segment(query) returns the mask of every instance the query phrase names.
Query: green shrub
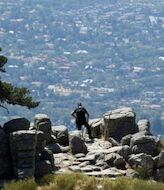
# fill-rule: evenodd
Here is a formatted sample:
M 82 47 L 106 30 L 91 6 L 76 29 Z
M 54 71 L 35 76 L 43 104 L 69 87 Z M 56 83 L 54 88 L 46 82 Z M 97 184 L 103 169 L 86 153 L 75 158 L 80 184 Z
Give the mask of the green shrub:
M 161 151 L 164 150 L 164 139 L 161 139 L 160 141 L 161 143 L 161 147 L 160 145 Z
M 117 178 L 114 180 L 109 179 L 111 178 L 106 178 L 101 181 L 101 184 L 103 188 L 101 189 L 106 190 L 128 190 L 128 189 L 129 188 L 131 183 L 130 182 L 130 181 L 126 179 L 128 178 L 121 177 Z M 130 190 L 131 190 L 133 189 L 129 189 Z
M 12 181 L 9 183 L 5 183 L 4 186 L 4 190 L 36 190 L 37 186 L 36 182 L 35 182 L 34 178 L 32 178 L 30 179 L 20 180 L 16 181 Z
M 100 184 L 102 185 L 99 185 L 103 187 L 100 189 L 105 190 L 114 190 L 114 182 L 113 181 L 108 179 L 109 178 L 104 178 L 101 182 Z
M 54 181 L 55 175 L 54 174 L 50 174 L 48 175 L 47 175 L 43 177 L 42 178 L 37 180 L 37 183 L 41 186 L 47 185 Z
M 163 190 L 164 188 L 164 184 L 148 180 L 134 179 L 130 179 L 123 177 L 119 177 L 121 178 L 116 178 L 116 180 L 111 180 L 107 178 L 103 179 L 101 182 L 102 186 L 102 190 Z
M 45 176 L 42 180 L 42 182 L 38 184 L 38 188 L 34 179 L 29 179 L 17 181 L 12 181 L 11 183 L 5 184 L 4 190 L 56 190 L 164 190 L 164 183 L 160 183 L 150 180 L 135 179 L 135 178 L 132 179 L 124 177 L 120 177 L 113 180 L 109 178 L 98 179 L 94 177 L 90 177 L 83 174 L 77 173 L 72 173 L 70 174 L 51 175 Z
M 147 170 L 147 169 L 140 167 L 139 166 L 136 170 L 137 173 L 137 177 L 141 179 L 150 179 L 150 176 Z
M 49 177 L 47 177 L 46 181 L 44 178 L 43 182 L 45 180 L 45 182 L 49 180 L 52 182 L 48 185 L 42 187 L 41 190 L 74 190 L 75 187 L 78 181 L 78 180 L 87 181 L 88 179 L 88 177 L 87 176 L 80 173 L 74 173 L 68 174 L 70 173 L 66 174 L 54 175 L 54 179 L 52 180 L 52 175 L 50 178 L 51 178 L 50 180 Z
M 76 184 L 74 188 L 74 190 L 98 190 L 98 184 L 95 178 L 91 177 L 90 177 L 86 180 L 79 179 Z
M 164 189 L 164 184 L 155 182 L 156 181 L 149 180 L 133 179 L 131 180 L 130 181 L 132 187 L 133 187 L 132 189 L 137 190 L 160 190 Z M 128 190 L 132 190 L 130 189 L 128 189 Z

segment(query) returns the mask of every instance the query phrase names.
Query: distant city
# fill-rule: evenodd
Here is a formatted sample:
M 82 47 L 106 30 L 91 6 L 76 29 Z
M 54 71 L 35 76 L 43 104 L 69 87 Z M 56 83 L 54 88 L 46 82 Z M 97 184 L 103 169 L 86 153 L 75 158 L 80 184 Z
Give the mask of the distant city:
M 8 106 L 10 112 L 9 114 L 4 110 L 0 108 L 1 124 L 17 116 L 25 117 L 33 121 L 34 115 L 40 112 L 49 115 L 54 125 L 58 125 L 63 124 L 72 129 L 74 124 L 70 114 L 79 101 L 83 103 L 90 113 L 91 118 L 103 117 L 104 112 L 124 106 L 132 107 L 137 114 L 137 120 L 146 118 L 150 120 L 152 127 L 152 132 L 158 135 L 164 135 L 164 88 L 163 84 L 164 78 L 164 0 L 150 0 L 85 0 L 81 2 L 80 0 L 27 0 L 1 0 L 0 5 L 0 46 L 3 50 L 3 54 L 8 57 L 8 62 L 6 66 L 6 73 L 1 75 L 1 79 L 12 83 L 17 86 L 29 88 L 34 99 L 41 102 L 38 108 L 29 110 L 18 106 Z

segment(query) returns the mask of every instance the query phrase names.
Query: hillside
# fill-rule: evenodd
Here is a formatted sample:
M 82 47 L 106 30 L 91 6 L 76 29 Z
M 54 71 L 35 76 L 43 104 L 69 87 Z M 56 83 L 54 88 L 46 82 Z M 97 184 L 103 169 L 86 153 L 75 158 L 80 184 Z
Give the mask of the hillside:
M 150 120 L 152 124 L 152 129 L 155 134 L 164 134 L 163 109 L 163 85 L 164 39 L 163 35 L 164 23 L 164 17 L 163 12 L 164 2 L 161 0 L 156 1 L 152 0 L 105 0 L 101 1 L 95 0 L 86 1 L 74 0 L 63 1 L 43 0 L 31 0 L 27 1 L 23 0 L 1 0 L 0 5 L 0 44 L 9 60 L 6 69 L 6 74 L 1 78 L 17 85 L 29 88 L 35 98 L 41 101 L 40 106 L 34 110 L 28 110 L 18 107 L 9 107 L 10 111 L 9 116 L 4 110 L 0 110 L 1 120 L 2 123 L 15 116 L 23 116 L 31 119 L 34 114 L 40 112 L 48 114 L 57 125 L 62 123 L 72 128 L 70 112 L 74 109 L 77 101 L 82 101 L 88 109 L 92 118 L 98 117 L 107 111 L 123 105 L 133 107 L 137 113 L 139 119 L 145 118 Z

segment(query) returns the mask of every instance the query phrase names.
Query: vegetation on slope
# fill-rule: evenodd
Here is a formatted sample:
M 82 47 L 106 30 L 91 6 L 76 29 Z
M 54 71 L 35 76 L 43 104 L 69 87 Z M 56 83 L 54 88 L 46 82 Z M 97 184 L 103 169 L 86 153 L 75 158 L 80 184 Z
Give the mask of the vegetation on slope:
M 32 179 L 21 180 L 16 182 L 16 181 L 10 182 L 12 183 L 6 183 L 4 187 L 5 190 L 35 190 L 35 189 L 40 190 L 163 190 L 164 188 L 164 183 L 161 183 L 149 180 L 148 181 L 139 179 L 128 179 L 124 177 L 119 177 L 114 180 L 107 178 L 102 179 L 98 179 L 94 177 L 90 177 L 83 174 L 75 173 L 71 174 L 50 175 L 45 177 L 41 180 L 41 181 L 37 183 Z

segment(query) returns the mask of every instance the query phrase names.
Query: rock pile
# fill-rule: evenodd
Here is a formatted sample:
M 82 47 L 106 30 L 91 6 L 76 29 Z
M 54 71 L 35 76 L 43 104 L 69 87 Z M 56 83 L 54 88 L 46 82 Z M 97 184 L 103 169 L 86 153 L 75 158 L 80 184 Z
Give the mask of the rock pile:
M 68 132 L 67 127 L 62 125 L 58 126 L 52 126 L 50 119 L 46 114 L 36 114 L 34 120 L 34 124 L 30 126 L 30 122 L 24 118 L 20 118 L 7 122 L 0 130 L 0 165 L 1 169 L 0 174 L 0 179 L 9 177 L 22 178 L 33 176 L 39 177 L 51 172 L 61 173 L 64 172 L 74 172 L 78 171 L 94 176 L 104 176 L 115 177 L 123 175 L 126 176 L 138 176 L 142 170 L 147 177 L 152 177 L 156 180 L 164 181 L 164 151 L 159 152 L 160 140 L 150 133 L 150 123 L 146 120 L 140 120 L 136 125 L 134 111 L 130 108 L 121 108 L 107 113 L 101 118 L 91 120 L 90 122 L 92 134 L 95 138 L 94 141 L 90 141 L 85 135 L 78 131 Z
M 35 118 L 35 124 L 33 128 L 30 128 L 30 122 L 24 118 L 20 118 L 14 119 L 4 124 L 4 127 L 0 129 L 0 168 L 1 166 L 0 178 L 12 178 L 12 177 L 20 179 L 28 177 L 36 176 L 37 177 L 42 176 L 50 172 L 54 171 L 54 164 L 53 153 L 49 150 L 47 150 L 46 146 L 50 142 L 52 142 L 51 131 L 51 123 L 47 115 L 39 114 Z
M 130 134 L 135 134 L 133 133 L 137 132 L 137 126 L 135 122 L 135 115 L 134 111 L 130 108 L 126 107 L 127 108 L 122 108 L 107 112 L 108 113 L 104 114 L 103 118 L 94 119 L 90 121 L 90 125 L 92 126 L 92 132 L 94 137 L 102 137 L 106 140 L 110 137 L 112 137 L 117 140 L 119 141 L 121 140 L 123 136 Z
M 10 145 L 12 161 L 14 175 L 16 178 L 20 178 L 31 177 L 34 175 L 35 167 L 35 155 L 37 139 L 37 135 L 35 131 L 25 130 L 19 130 L 21 131 L 17 131 L 10 134 Z

